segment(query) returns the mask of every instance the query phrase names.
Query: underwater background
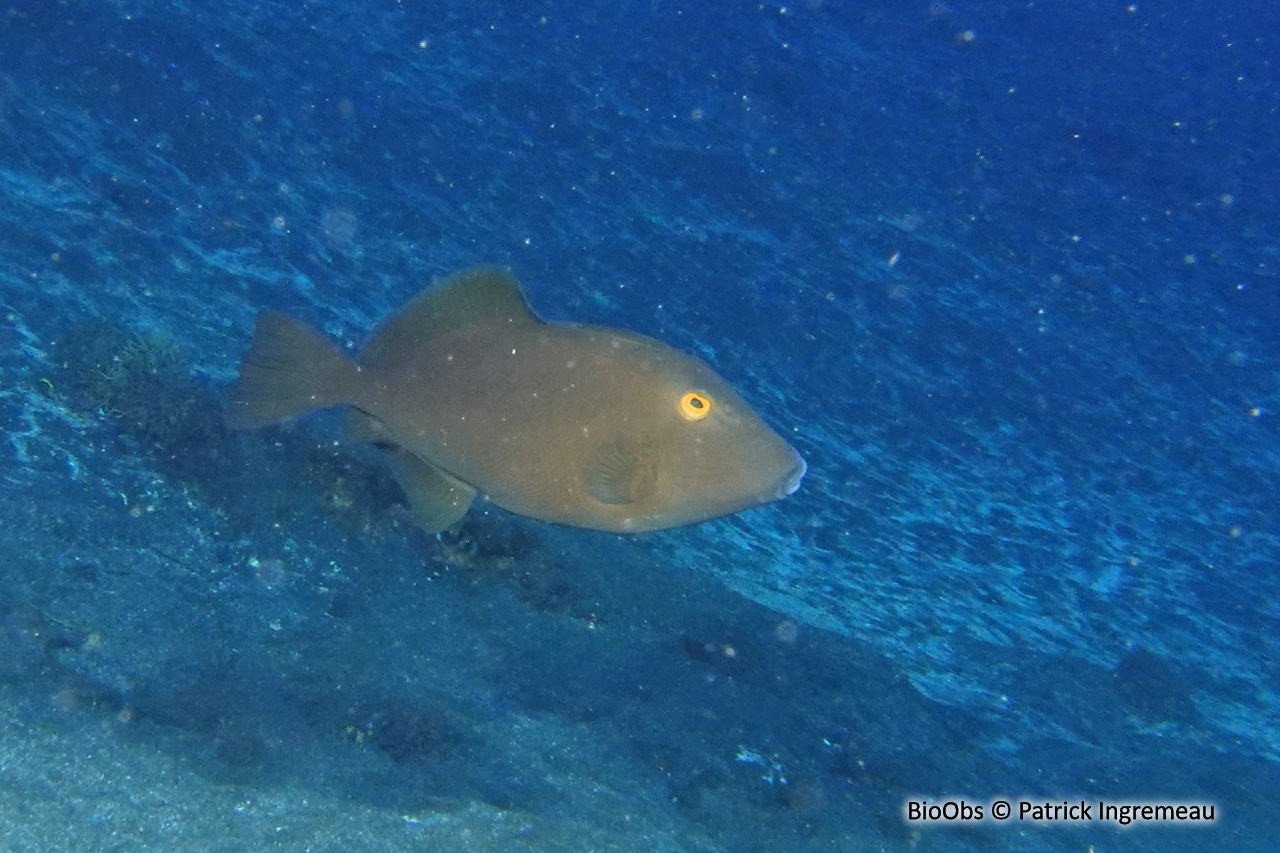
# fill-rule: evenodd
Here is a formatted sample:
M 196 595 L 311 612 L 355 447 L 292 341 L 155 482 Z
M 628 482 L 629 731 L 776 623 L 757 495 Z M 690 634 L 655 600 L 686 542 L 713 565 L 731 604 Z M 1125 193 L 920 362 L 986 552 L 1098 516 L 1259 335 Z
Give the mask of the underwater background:
M 1037 3 L 805 0 L 793 4 L 640 2 L 12 0 L 0 9 L 0 452 L 0 850 L 1077 851 L 1280 850 L 1280 336 L 1280 9 L 1271 0 Z M 228 433 L 221 418 L 258 309 L 285 310 L 350 345 L 430 280 L 477 262 L 510 264 L 543 317 L 632 328 L 707 359 L 807 458 L 809 476 L 788 500 L 692 528 L 629 538 L 555 527 L 483 507 L 440 538 L 418 532 L 394 482 L 369 451 L 339 445 L 333 416 L 259 433 Z M 1213 825 L 1120 826 L 1108 821 L 908 822 L 907 800 L 987 802 L 1009 800 L 1213 803 Z

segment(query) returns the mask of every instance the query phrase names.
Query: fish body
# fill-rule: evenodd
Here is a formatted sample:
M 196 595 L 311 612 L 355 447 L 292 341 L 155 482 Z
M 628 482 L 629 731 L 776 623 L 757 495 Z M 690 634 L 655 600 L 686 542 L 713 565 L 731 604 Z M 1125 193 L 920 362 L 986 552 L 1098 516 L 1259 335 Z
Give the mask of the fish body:
M 707 364 L 648 337 L 604 327 L 544 322 L 531 312 L 513 276 L 505 269 L 477 267 L 427 289 L 376 330 L 355 362 L 335 350 L 319 335 L 280 315 L 262 315 L 228 415 L 231 426 L 248 427 L 291 419 L 317 408 L 349 405 L 348 431 L 354 439 L 392 448 L 392 465 L 425 529 L 440 530 L 462 517 L 477 492 L 512 512 L 556 523 L 619 532 L 656 530 L 693 523 L 778 499 L 795 491 L 806 468 L 802 458 Z

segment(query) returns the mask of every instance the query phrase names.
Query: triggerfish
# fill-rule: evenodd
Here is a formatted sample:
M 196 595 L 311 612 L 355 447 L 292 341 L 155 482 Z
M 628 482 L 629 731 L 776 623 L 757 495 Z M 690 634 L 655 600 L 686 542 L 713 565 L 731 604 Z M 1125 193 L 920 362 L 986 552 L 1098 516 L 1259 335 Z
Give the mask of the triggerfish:
M 614 532 L 651 531 L 699 522 L 782 498 L 796 491 L 807 468 L 801 457 L 708 364 L 649 337 L 604 327 L 542 321 L 533 313 L 512 273 L 505 268 L 481 267 L 455 274 L 422 291 L 374 331 L 354 361 L 317 333 L 283 314 L 263 312 L 242 365 L 227 419 L 232 428 L 250 428 L 291 420 L 314 410 L 347 405 L 345 430 L 351 439 L 388 448 L 393 469 L 423 529 L 434 533 L 461 520 L 478 493 L 511 512 L 551 522 Z

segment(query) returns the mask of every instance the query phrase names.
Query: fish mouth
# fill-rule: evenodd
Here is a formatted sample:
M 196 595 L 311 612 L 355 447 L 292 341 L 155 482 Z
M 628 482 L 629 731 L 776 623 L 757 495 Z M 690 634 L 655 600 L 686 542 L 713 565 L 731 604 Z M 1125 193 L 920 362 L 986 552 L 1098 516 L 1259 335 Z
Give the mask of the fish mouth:
M 801 482 L 807 471 L 807 465 L 803 459 L 796 453 L 795 463 L 783 481 L 778 493 L 779 498 L 786 497 L 793 494 L 799 489 Z

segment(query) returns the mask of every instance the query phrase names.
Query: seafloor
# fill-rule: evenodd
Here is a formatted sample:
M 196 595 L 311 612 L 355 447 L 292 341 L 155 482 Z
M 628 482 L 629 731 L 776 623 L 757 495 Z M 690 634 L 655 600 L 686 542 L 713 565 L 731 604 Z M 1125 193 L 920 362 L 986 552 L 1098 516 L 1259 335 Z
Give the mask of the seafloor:
M 1172 5 L 865 3 L 518 3 L 16 0 L 0 9 L 0 412 L 6 434 L 0 500 L 0 850 L 1033 851 L 1271 850 L 1280 846 L 1280 503 L 1280 256 L 1279 15 L 1271 2 Z M 336 444 L 332 417 L 256 434 L 228 434 L 220 415 L 258 308 L 286 309 L 349 344 L 430 279 L 477 261 L 511 264 L 546 317 L 619 325 L 657 336 L 712 361 L 809 460 L 804 488 L 785 502 L 690 529 L 629 538 L 557 528 L 485 508 L 440 538 L 420 534 L 375 456 Z M 1218 820 L 1207 828 L 1018 823 L 932 828 L 903 820 L 908 797 L 998 797 L 1213 802 Z

